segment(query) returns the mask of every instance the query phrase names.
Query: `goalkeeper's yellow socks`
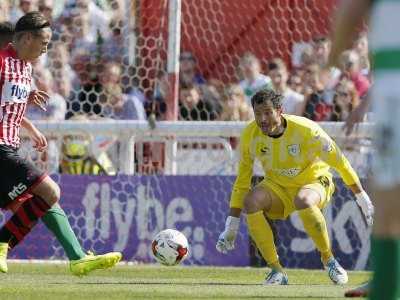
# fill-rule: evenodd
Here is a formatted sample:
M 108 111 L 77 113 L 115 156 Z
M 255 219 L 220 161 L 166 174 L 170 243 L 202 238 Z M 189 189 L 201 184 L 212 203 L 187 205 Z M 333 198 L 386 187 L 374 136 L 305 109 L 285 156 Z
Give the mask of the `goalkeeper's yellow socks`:
M 255 213 L 247 214 L 247 219 L 248 227 L 250 235 L 256 244 L 258 249 L 266 262 L 273 269 L 278 271 L 282 271 L 283 269 L 279 261 L 278 255 L 275 247 L 273 233 L 271 228 L 264 216 L 263 212 L 261 211 Z
M 313 206 L 306 209 L 299 210 L 298 212 L 299 216 L 302 221 L 304 226 L 307 233 L 311 238 L 314 242 L 321 255 L 321 259 L 324 265 L 326 265 L 329 259 L 333 257 L 333 255 L 331 251 L 331 247 L 329 238 L 325 219 L 320 209 L 316 206 Z
M 69 260 L 78 260 L 86 256 L 76 236 L 71 227 L 67 217 L 63 209 L 57 204 L 53 205 L 41 219 L 49 230 L 53 233 L 62 246 Z
M 400 239 L 381 238 L 375 237 L 372 241 L 372 252 L 371 250 L 374 273 L 371 288 L 370 299 L 373 300 L 397 300 L 400 295 Z

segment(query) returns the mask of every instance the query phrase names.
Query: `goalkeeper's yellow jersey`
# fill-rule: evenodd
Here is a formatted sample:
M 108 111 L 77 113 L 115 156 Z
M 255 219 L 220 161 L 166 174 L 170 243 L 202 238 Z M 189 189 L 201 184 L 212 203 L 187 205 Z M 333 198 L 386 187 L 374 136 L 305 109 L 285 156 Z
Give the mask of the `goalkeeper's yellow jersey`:
M 253 174 L 253 166 L 255 158 L 259 160 L 265 172 L 265 177 L 277 184 L 285 188 L 299 188 L 303 186 L 317 181 L 319 177 L 328 174 L 331 166 L 339 173 L 346 185 L 359 184 L 359 178 L 346 158 L 342 153 L 335 143 L 321 127 L 316 123 L 306 118 L 297 116 L 284 114 L 283 116 L 287 123 L 286 129 L 280 137 L 275 138 L 264 135 L 261 130 L 257 125 L 255 121 L 251 122 L 244 130 L 241 137 L 240 146 L 240 159 L 238 173 L 231 196 L 230 207 L 242 208 L 245 194 L 250 190 L 251 179 Z

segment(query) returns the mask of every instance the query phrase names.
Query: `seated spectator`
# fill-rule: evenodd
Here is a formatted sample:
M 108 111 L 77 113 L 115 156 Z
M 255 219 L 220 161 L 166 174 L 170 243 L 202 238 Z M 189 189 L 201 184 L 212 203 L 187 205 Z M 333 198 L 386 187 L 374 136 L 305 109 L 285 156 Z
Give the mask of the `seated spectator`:
M 202 98 L 211 104 L 214 108 L 218 115 L 222 112 L 222 105 L 221 103 L 225 93 L 225 84 L 221 81 L 217 79 L 213 79 L 208 80 L 206 84 L 202 85 L 199 86 L 200 92 L 202 96 Z
M 159 120 L 165 120 L 166 108 L 167 110 L 166 103 L 169 91 L 169 87 L 168 76 L 165 71 L 159 71 L 155 80 L 155 85 L 152 97 L 144 102 L 145 109 L 147 117 L 152 119 Z
M 27 13 L 32 11 L 36 11 L 37 9 L 37 0 L 21 0 L 17 1 L 14 1 L 18 3 L 18 6 L 15 5 L 11 10 L 10 12 L 10 16 L 9 21 L 14 24 L 18 21 L 18 19 Z M 4 2 L 4 0 L 0 1 L 0 2 Z
M 368 42 L 367 33 L 365 32 L 361 32 L 357 37 L 355 41 L 354 40 L 353 49 L 358 53 L 360 60 L 359 62 L 360 66 L 360 70 L 361 74 L 367 77 L 369 77 L 370 73 L 370 66 L 369 55 Z
M 327 64 L 330 51 L 331 47 L 331 42 L 328 38 L 324 36 L 318 35 L 313 38 L 311 44 L 313 50 L 312 54 L 313 58 L 313 62 L 317 64 L 321 67 L 323 67 Z
M 355 86 L 353 82 L 347 79 L 342 79 L 335 88 L 335 92 L 333 100 L 333 107 L 331 116 L 330 121 L 345 121 L 348 117 L 351 112 L 359 103 L 359 98 Z
M 321 71 L 319 65 L 314 64 L 307 67 L 304 74 L 303 78 L 306 88 L 305 100 L 305 105 L 303 113 L 303 116 L 315 121 L 327 121 L 330 117 L 332 108 L 331 105 L 331 97 L 330 93 L 326 90 L 324 85 L 321 79 Z
M 47 61 L 47 65 L 52 73 L 53 77 L 57 80 L 59 78 L 70 81 L 74 80 L 76 75 L 70 64 L 70 55 L 66 44 L 61 41 L 52 41 L 51 47 L 48 51 L 47 56 L 48 57 Z
M 53 19 L 54 0 L 39 0 L 38 3 L 38 10 L 45 16 L 48 21 L 52 23 Z
M 245 94 L 246 98 L 246 102 L 251 106 L 251 97 L 258 91 L 265 88 L 272 88 L 271 79 L 267 76 L 261 73 L 261 65 L 259 60 L 253 53 L 247 52 L 240 60 L 239 67 L 243 80 L 239 83 L 243 90 Z
M 90 0 L 67 0 L 63 11 L 62 16 L 65 20 L 71 17 L 77 17 L 79 21 L 79 16 L 84 16 L 86 23 L 86 16 L 88 16 L 87 24 L 90 26 L 88 27 L 86 39 L 90 41 L 95 41 L 99 33 L 103 39 L 108 38 L 109 34 L 110 15 L 99 7 L 94 1 Z M 75 22 L 72 19 L 71 25 L 77 27 Z
M 242 89 L 239 85 L 235 84 L 231 84 L 226 88 L 226 92 L 222 102 L 222 112 L 218 120 L 225 121 L 248 121 L 254 119 L 254 114 L 251 106 L 247 104 L 244 93 Z
M 120 86 L 115 84 L 108 84 L 103 87 L 103 92 L 102 111 L 102 115 L 107 118 L 122 120 L 146 120 L 146 116 L 143 104 L 138 97 L 128 94 L 123 94 L 122 90 Z
M 304 92 L 303 79 L 303 70 L 301 69 L 294 69 L 289 76 L 287 84 L 288 84 L 289 88 L 296 92 L 300 94 L 303 94 Z
M 276 58 L 271 61 L 268 66 L 269 70 L 269 75 L 272 81 L 272 85 L 274 90 L 284 96 L 282 103 L 283 112 L 287 114 L 302 115 L 304 107 L 304 95 L 298 93 L 294 91 L 287 85 L 288 77 L 288 72 L 285 64 L 282 59 Z
M 206 81 L 200 73 L 198 73 L 197 66 L 197 61 L 193 54 L 191 52 L 185 51 L 180 54 L 180 61 L 179 80 L 181 85 L 201 85 L 206 83 Z
M 99 81 L 98 69 L 101 64 L 95 62 L 90 52 L 86 49 L 77 49 L 72 56 L 72 69 L 76 72 L 76 77 L 72 84 L 71 96 L 67 105 L 67 119 L 76 114 L 83 113 L 90 115 L 100 115 L 102 110 L 99 101 L 99 96 L 102 90 L 102 87 Z
M 311 44 L 313 49 L 312 54 L 313 63 L 318 64 L 320 68 L 324 68 L 326 66 L 331 49 L 331 41 L 327 37 L 319 35 L 320 36 L 315 36 L 312 40 Z M 328 72 L 324 74 L 324 78 L 323 80 L 326 88 L 331 90 L 335 87 L 340 79 L 341 71 L 335 67 L 331 67 Z
M 110 27 L 111 33 L 108 39 L 106 39 L 102 46 L 102 50 L 101 52 L 104 58 L 109 61 L 115 61 L 123 63 L 124 55 L 127 59 L 128 55 L 128 49 L 124 44 L 122 30 L 123 32 L 123 23 L 122 19 L 112 19 L 110 23 Z M 128 64 L 130 62 L 126 61 L 124 63 Z
M 352 50 L 348 50 L 343 52 L 340 58 L 340 67 L 342 72 L 342 76 L 349 78 L 354 84 L 358 93 L 358 96 L 361 98 L 365 97 L 371 85 L 369 79 L 361 73 L 360 61 L 360 57 L 356 51 Z
M 0 1 L 0 22 L 4 22 L 9 21 L 10 8 L 10 4 L 9 1 Z
M 187 85 L 181 87 L 179 95 L 179 120 L 196 121 L 202 121 L 215 120 L 219 117 L 216 109 L 210 102 L 203 99 L 202 98 L 200 91 L 198 87 L 194 85 Z

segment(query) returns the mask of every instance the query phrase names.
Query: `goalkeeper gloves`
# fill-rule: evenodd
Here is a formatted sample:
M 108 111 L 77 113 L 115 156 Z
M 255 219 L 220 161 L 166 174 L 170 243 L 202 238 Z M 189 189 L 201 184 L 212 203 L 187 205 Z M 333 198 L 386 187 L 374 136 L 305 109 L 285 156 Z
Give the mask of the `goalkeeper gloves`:
M 365 191 L 361 191 L 363 192 L 358 193 L 355 195 L 357 204 L 360 207 L 365 219 L 368 226 L 372 226 L 373 224 L 374 207 L 368 195 Z
M 229 251 L 234 249 L 235 245 L 234 245 L 237 234 L 239 229 L 240 219 L 239 217 L 228 216 L 226 220 L 225 227 L 224 231 L 220 234 L 216 245 L 216 249 L 220 252 L 225 254 Z

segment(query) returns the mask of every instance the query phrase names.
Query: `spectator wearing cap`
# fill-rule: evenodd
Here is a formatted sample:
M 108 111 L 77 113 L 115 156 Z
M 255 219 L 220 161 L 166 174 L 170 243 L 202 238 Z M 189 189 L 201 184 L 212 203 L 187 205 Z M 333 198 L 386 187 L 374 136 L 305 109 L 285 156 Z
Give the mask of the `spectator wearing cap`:
M 259 60 L 252 52 L 246 52 L 241 58 L 239 64 L 239 69 L 243 79 L 239 84 L 243 90 L 245 94 L 246 98 L 246 102 L 251 106 L 251 97 L 258 91 L 265 88 L 272 88 L 271 79 L 267 76 L 261 73 L 261 65 Z
M 281 58 L 275 58 L 269 63 L 268 67 L 269 71 L 269 75 L 272 81 L 272 85 L 274 90 L 284 96 L 283 97 L 282 104 L 283 112 L 287 114 L 302 115 L 303 110 L 304 106 L 304 95 L 298 93 L 294 91 L 287 85 L 288 77 L 288 72 L 285 64 Z
M 180 84 L 185 85 L 190 85 L 194 84 L 197 85 L 201 85 L 206 83 L 206 81 L 203 76 L 199 73 L 198 74 L 197 65 L 197 60 L 193 54 L 194 53 L 188 52 L 190 51 L 185 51 L 181 53 L 180 58 L 180 71 L 179 69 L 180 75 L 179 73 Z

